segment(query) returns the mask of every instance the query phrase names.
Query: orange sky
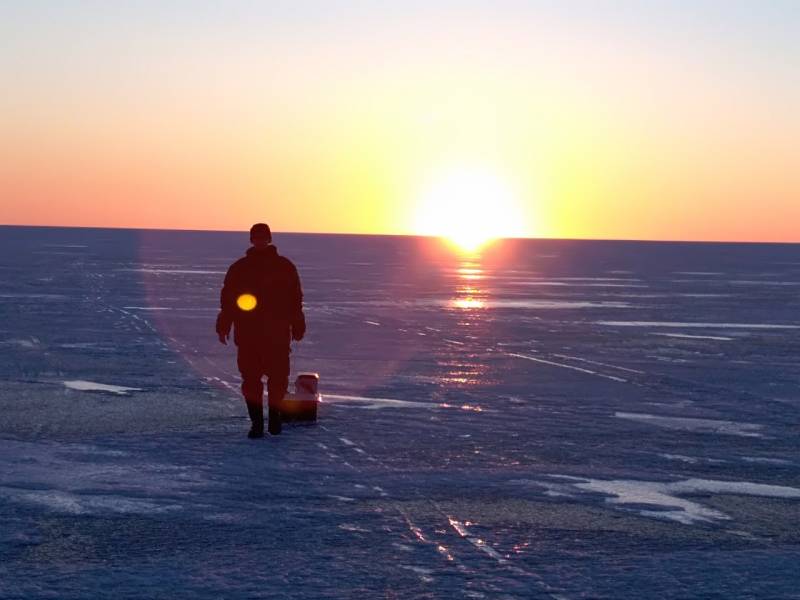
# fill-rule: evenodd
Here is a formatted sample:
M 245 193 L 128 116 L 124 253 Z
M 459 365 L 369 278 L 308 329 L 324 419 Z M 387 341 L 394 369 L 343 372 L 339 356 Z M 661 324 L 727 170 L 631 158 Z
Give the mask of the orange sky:
M 642 3 L 575 3 L 570 10 L 543 3 L 410 3 L 406 6 L 301 2 L 258 8 L 233 1 L 224 12 L 207 3 L 62 5 L 0 8 L 0 30 L 7 48 L 0 60 L 0 223 L 243 230 L 256 220 L 267 220 L 275 230 L 376 233 L 419 233 L 420 201 L 441 174 L 471 167 L 491 173 L 513 190 L 522 236 L 652 239 L 800 241 L 800 82 L 797 78 L 800 34 L 793 5 L 701 2 L 691 10 L 642 8 Z

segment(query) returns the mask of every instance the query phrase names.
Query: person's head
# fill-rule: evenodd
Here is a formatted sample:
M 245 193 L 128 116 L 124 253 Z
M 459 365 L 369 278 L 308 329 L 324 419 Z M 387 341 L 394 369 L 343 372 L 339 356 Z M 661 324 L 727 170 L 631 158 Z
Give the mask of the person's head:
M 269 245 L 271 243 L 272 239 L 271 231 L 268 225 L 264 223 L 255 223 L 250 230 L 250 240 L 253 246 L 262 247 Z

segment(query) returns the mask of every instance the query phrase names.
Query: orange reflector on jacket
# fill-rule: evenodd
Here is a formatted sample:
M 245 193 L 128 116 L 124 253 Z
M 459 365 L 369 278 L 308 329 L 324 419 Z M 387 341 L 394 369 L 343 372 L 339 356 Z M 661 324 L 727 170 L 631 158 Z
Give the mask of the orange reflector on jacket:
M 236 301 L 238 308 L 244 311 L 250 311 L 254 309 L 257 304 L 257 300 L 255 296 L 249 293 L 246 293 L 239 295 Z

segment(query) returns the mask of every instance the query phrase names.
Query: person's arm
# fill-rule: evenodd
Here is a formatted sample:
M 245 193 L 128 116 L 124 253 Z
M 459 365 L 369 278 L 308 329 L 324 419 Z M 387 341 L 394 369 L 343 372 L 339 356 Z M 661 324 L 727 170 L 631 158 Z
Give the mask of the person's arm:
M 232 265 L 228 270 L 220 294 L 220 311 L 216 320 L 216 332 L 221 343 L 226 344 L 229 337 L 234 315 L 235 305 L 235 293 L 233 289 L 233 273 L 234 268 Z
M 291 304 L 292 310 L 292 320 L 291 324 L 292 338 L 297 341 L 302 340 L 306 332 L 306 324 L 303 309 L 303 294 L 300 279 L 296 268 L 292 263 L 291 267 L 292 275 Z

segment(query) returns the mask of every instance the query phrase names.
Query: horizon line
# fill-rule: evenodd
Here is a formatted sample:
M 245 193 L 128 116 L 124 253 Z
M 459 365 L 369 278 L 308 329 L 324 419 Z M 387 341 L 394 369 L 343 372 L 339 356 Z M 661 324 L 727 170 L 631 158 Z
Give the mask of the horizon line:
M 664 239 L 622 238 L 598 238 L 534 236 L 530 237 L 501 237 L 495 239 L 502 240 L 521 241 L 525 240 L 538 241 L 575 241 L 598 242 L 617 242 L 691 244 L 745 244 L 798 245 L 800 241 L 727 240 Z M 55 229 L 82 229 L 105 230 L 173 232 L 202 233 L 248 233 L 248 229 L 202 229 L 180 228 L 138 227 L 79 225 L 5 224 L 0 222 L 0 228 L 32 228 Z M 272 234 L 285 235 L 369 236 L 417 238 L 426 238 L 435 239 L 448 237 L 432 235 L 392 233 L 334 232 L 288 231 L 272 230 Z

